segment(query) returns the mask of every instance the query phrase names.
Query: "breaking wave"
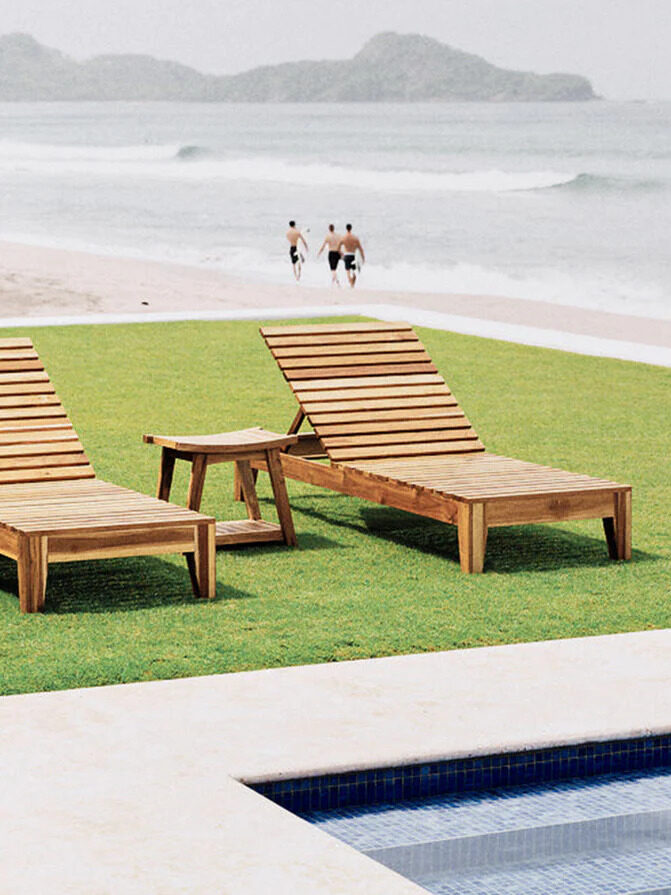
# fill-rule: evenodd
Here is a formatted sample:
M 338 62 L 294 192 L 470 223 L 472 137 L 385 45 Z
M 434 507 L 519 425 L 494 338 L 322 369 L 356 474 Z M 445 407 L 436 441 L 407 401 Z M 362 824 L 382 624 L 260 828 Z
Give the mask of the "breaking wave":
M 653 191 L 665 188 L 665 181 L 654 179 L 632 179 L 591 174 L 587 173 L 581 173 L 566 183 L 552 185 L 556 189 L 565 189 L 578 192 L 641 191 Z
M 42 176 L 82 175 L 113 178 L 143 178 L 234 181 L 286 184 L 319 188 L 342 187 L 381 192 L 505 192 L 543 189 L 572 183 L 580 174 L 551 171 L 512 172 L 497 170 L 459 171 L 455 172 L 405 169 L 393 170 L 344 166 L 326 163 L 311 163 L 261 156 L 231 158 L 217 155 L 206 147 L 195 144 L 144 144 L 121 146 L 93 146 L 0 141 L 0 169 L 36 173 Z
M 612 177 L 589 173 L 548 170 L 514 171 L 495 170 L 447 171 L 350 167 L 327 163 L 291 161 L 270 156 L 226 157 L 198 144 L 143 144 L 120 146 L 69 145 L 0 141 L 0 171 L 33 172 L 42 176 L 83 175 L 95 177 L 161 179 L 282 184 L 324 189 L 342 188 L 389 193 L 445 193 L 454 192 L 499 193 L 556 190 L 591 192 L 644 190 L 651 191 L 668 186 L 664 181 Z
M 196 145 L 183 145 L 178 150 L 175 157 L 182 160 L 197 160 L 210 155 L 211 153 L 207 148 Z
M 482 170 L 459 172 L 444 172 L 406 169 L 398 170 L 382 170 L 370 168 L 348 167 L 325 163 L 304 163 L 269 157 L 235 158 L 213 158 L 209 156 L 198 165 L 188 166 L 188 176 L 211 179 L 288 184 L 307 187 L 336 188 L 346 187 L 359 190 L 400 193 L 413 192 L 503 192 L 541 189 L 571 182 L 577 175 L 570 173 L 550 171 L 511 172 L 496 170 Z

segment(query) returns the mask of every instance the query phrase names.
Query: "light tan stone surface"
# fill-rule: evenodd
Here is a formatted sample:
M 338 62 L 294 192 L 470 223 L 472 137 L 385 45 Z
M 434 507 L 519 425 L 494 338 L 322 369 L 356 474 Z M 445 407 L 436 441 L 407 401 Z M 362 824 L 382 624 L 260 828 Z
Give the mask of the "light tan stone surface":
M 338 893 L 403 895 L 423 891 L 249 790 L 238 781 L 255 781 L 578 742 L 671 732 L 671 630 L 478 649 L 0 698 L 0 761 L 3 769 L 0 804 L 0 894 L 5 895 L 79 893 L 83 895 L 142 893 L 205 893 L 327 895 Z

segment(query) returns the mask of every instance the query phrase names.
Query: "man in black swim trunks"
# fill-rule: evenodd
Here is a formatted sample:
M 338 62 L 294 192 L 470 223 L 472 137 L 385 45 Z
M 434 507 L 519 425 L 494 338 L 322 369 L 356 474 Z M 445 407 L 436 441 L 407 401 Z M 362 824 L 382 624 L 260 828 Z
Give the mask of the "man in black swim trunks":
M 341 258 L 340 245 L 343 237 L 339 234 L 335 233 L 335 228 L 333 224 L 329 224 L 328 231 L 320 248 L 318 254 L 319 257 L 326 246 L 329 248 L 328 257 L 329 266 L 332 274 L 332 285 L 340 286 L 337 274 L 338 265 Z
M 346 226 L 346 233 L 342 238 L 340 247 L 344 252 L 344 263 L 350 287 L 354 287 L 357 277 L 356 251 L 360 253 L 360 266 L 365 260 L 365 254 L 361 243 L 358 237 L 352 233 L 352 226 L 349 222 Z
M 290 257 L 295 278 L 298 282 L 300 280 L 303 257 L 299 252 L 298 243 L 302 242 L 307 253 L 308 249 L 307 243 L 300 230 L 297 229 L 295 220 L 290 220 L 289 227 L 286 236 L 290 244 Z

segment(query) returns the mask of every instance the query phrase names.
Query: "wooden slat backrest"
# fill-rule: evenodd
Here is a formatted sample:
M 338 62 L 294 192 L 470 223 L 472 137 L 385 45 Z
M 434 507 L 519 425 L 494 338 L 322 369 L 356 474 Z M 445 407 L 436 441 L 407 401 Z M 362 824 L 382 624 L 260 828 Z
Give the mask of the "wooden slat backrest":
M 0 484 L 32 483 L 53 480 L 57 481 L 92 478 L 95 474 L 69 419 L 30 340 L 26 338 L 0 339 Z
M 330 459 L 335 462 L 471 453 L 485 449 L 416 334 L 407 323 L 349 323 L 298 326 L 263 327 L 260 331 Z

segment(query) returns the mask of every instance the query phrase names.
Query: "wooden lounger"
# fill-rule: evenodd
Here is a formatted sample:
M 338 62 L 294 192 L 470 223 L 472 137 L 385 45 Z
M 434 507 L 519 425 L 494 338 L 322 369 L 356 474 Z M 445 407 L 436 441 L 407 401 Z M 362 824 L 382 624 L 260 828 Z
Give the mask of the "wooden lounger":
M 479 572 L 483 569 L 488 527 L 602 517 L 610 558 L 629 559 L 631 555 L 631 486 L 488 453 L 411 327 L 401 323 L 361 323 L 300 326 L 262 327 L 261 333 L 301 406 L 289 430 L 295 434 L 306 418 L 315 432 L 299 436 L 299 443 L 281 456 L 285 476 L 457 525 L 461 567 L 464 572 Z M 327 457 L 332 465 L 313 462 L 317 457 Z
M 19 599 L 21 612 L 39 611 L 44 605 L 48 563 L 109 557 L 185 552 L 195 595 L 210 598 L 215 596 L 215 519 L 98 479 L 29 338 L 0 339 L 0 553 L 17 561 Z

